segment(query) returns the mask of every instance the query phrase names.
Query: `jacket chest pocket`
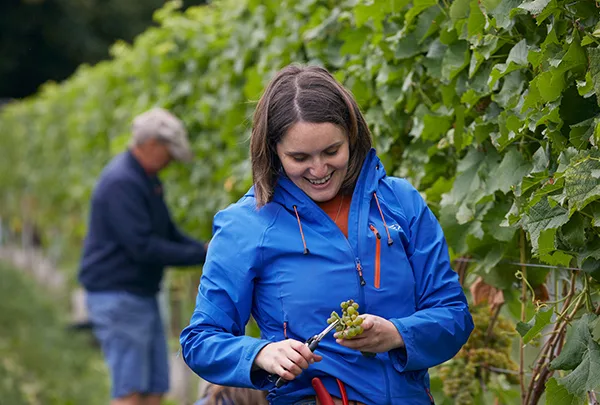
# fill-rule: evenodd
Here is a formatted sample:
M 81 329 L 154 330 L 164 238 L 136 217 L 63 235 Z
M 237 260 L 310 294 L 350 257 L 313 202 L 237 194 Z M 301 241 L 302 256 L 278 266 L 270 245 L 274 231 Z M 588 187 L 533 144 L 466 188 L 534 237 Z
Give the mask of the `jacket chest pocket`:
M 408 240 L 397 224 L 385 224 L 372 221 L 368 226 L 368 248 L 367 253 L 370 257 L 367 262 L 372 266 L 365 275 L 368 289 L 374 292 L 368 298 L 369 305 L 377 309 L 377 315 L 387 318 L 406 316 L 414 312 L 415 308 L 415 282 L 414 273 L 407 252 Z
M 373 287 L 378 290 L 382 288 L 387 281 L 392 281 L 399 275 L 403 275 L 403 280 L 407 281 L 406 275 L 410 275 L 412 280 L 412 271 L 408 272 L 406 270 L 410 270 L 411 266 L 407 256 L 407 251 L 408 239 L 399 225 L 394 223 L 388 226 L 383 224 L 377 224 L 372 222 L 368 224 L 369 231 L 372 235 L 368 251 L 372 252 L 373 268 Z

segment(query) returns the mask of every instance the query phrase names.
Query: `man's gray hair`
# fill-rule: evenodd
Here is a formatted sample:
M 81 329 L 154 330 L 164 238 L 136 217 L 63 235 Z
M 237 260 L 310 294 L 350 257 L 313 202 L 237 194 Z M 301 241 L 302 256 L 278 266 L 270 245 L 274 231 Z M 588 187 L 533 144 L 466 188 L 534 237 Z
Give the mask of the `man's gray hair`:
M 170 112 L 162 108 L 156 107 L 141 114 L 134 118 L 132 126 L 132 134 L 130 142 L 130 146 L 134 147 L 142 144 L 151 139 L 156 139 L 166 144 L 174 158 L 179 160 L 188 161 L 192 159 L 192 154 L 187 137 L 187 132 L 182 121 Z

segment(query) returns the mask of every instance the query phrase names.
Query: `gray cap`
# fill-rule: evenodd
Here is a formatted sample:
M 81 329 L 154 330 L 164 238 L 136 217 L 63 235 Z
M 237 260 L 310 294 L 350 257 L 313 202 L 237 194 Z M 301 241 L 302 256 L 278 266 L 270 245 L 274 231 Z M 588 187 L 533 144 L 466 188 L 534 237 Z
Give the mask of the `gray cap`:
M 156 107 L 139 115 L 133 119 L 131 144 L 138 145 L 150 139 L 154 138 L 164 142 L 173 158 L 180 161 L 189 162 L 192 160 L 193 156 L 187 135 L 187 132 L 181 120 L 167 110 Z

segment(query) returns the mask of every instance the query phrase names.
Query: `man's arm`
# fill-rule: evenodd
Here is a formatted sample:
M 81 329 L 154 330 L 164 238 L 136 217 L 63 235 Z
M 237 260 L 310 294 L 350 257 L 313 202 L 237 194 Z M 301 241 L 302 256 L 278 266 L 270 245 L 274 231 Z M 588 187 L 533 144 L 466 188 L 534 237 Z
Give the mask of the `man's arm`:
M 204 247 L 204 243 L 189 236 L 182 232 L 175 224 L 170 217 L 169 219 L 169 232 L 171 240 L 176 242 L 193 245 L 198 245 Z
M 136 262 L 159 264 L 165 266 L 185 266 L 203 264 L 207 253 L 201 243 L 183 243 L 158 236 L 152 230 L 150 214 L 145 205 L 142 192 L 137 189 L 137 185 L 125 182 L 116 182 L 109 186 L 104 199 L 104 215 L 116 239 Z

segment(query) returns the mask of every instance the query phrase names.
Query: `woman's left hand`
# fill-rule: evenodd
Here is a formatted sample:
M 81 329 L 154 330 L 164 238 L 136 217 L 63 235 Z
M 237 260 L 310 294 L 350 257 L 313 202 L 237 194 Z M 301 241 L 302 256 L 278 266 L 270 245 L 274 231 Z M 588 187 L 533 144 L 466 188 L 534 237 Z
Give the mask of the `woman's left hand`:
M 367 314 L 358 316 L 364 319 L 361 325 L 363 328 L 363 333 L 350 339 L 338 339 L 339 333 L 334 334 L 337 343 L 346 347 L 364 352 L 379 353 L 386 352 L 393 349 L 405 347 L 403 339 L 395 326 L 392 322 L 378 316 Z

